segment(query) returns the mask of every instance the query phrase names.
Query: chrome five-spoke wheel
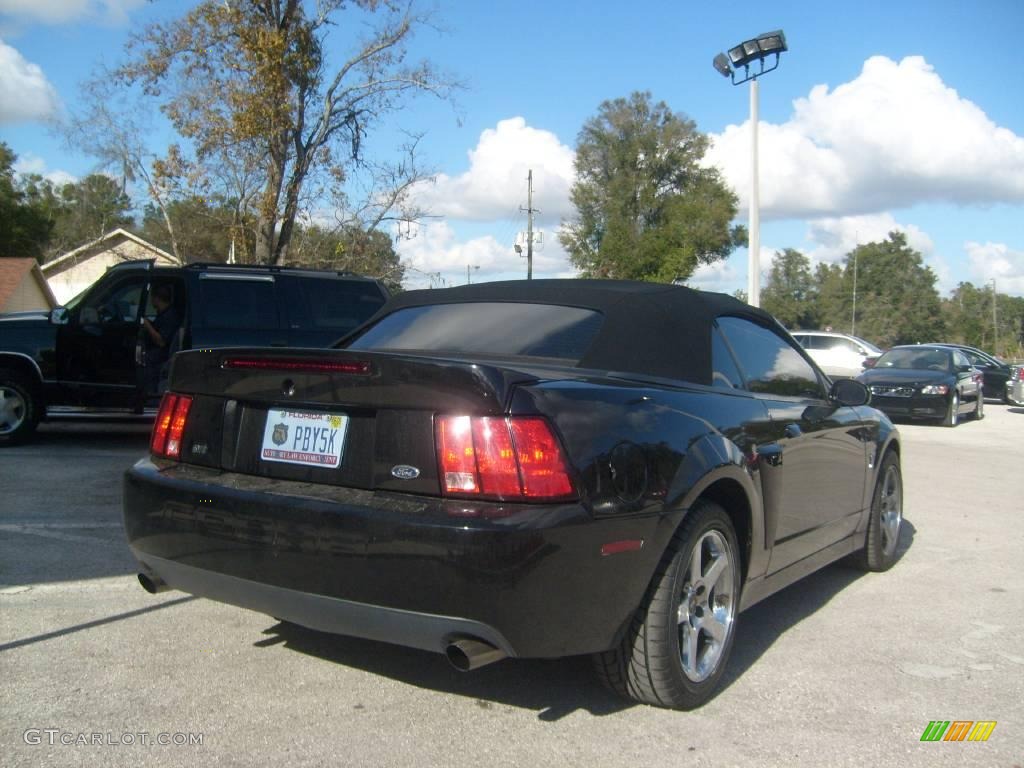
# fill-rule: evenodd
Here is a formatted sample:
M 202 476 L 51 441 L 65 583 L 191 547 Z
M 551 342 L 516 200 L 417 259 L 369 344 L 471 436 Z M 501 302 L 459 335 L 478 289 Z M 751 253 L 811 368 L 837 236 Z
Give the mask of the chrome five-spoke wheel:
M 681 665 L 687 678 L 695 682 L 703 682 L 717 669 L 731 631 L 735 614 L 736 600 L 733 592 L 734 586 L 733 561 L 729 546 L 719 531 L 711 530 L 704 533 L 692 549 L 686 571 L 686 578 L 677 612 Z

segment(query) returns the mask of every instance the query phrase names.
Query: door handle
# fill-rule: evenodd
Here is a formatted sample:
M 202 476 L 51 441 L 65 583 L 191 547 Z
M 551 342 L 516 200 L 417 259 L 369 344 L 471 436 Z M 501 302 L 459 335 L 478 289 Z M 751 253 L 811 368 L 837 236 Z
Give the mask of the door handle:
M 803 433 L 799 425 L 795 423 L 787 424 L 784 429 L 784 433 L 786 437 L 791 439 L 795 438 L 800 437 Z

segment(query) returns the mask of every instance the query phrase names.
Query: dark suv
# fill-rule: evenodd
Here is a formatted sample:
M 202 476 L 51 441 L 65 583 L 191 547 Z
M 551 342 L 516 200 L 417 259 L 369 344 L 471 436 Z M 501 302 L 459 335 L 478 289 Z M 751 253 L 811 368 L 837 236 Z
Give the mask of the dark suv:
M 75 413 L 142 413 L 145 406 L 155 404 L 153 385 L 148 386 L 144 362 L 147 336 L 141 322 L 156 316 L 151 296 L 154 286 L 169 285 L 180 327 L 167 344 L 169 351 L 228 346 L 325 347 L 366 321 L 388 299 L 388 291 L 379 281 L 346 273 L 272 267 L 195 264 L 183 267 L 156 267 L 151 260 L 119 264 L 66 306 L 50 311 L 0 315 L 0 445 L 17 443 L 30 437 L 39 421 L 48 416 Z

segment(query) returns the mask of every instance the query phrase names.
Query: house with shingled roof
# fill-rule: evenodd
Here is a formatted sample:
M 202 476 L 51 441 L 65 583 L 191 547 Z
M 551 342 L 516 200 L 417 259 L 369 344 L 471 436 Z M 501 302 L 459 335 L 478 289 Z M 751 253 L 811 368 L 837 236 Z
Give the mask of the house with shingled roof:
M 6 313 L 28 311 L 47 311 L 59 305 L 39 266 L 34 258 L 0 258 L 0 313 Z
M 118 228 L 87 244 L 44 264 L 41 269 L 58 303 L 64 304 L 90 286 L 112 266 L 127 261 L 154 259 L 157 266 L 176 266 L 180 263 L 173 255 L 123 229 Z

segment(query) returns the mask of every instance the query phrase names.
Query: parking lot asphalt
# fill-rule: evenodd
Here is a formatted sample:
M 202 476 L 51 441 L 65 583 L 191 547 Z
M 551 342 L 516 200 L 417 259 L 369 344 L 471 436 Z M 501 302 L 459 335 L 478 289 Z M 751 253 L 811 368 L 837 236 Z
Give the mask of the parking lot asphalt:
M 120 526 L 120 473 L 146 451 L 148 427 L 137 424 L 45 424 L 33 445 L 0 450 L 0 765 L 148 765 L 519 766 L 1024 766 L 1024 548 L 1022 447 L 1024 409 L 988 403 L 984 419 L 955 428 L 902 424 L 905 495 L 902 557 L 889 573 L 867 575 L 834 564 L 743 613 L 724 690 L 702 709 L 687 713 L 661 710 L 618 699 L 598 686 L 584 657 L 552 661 L 507 660 L 469 674 L 459 674 L 439 655 L 280 625 L 273 618 L 173 592 L 151 597 L 138 586 Z M 920 742 L 921 734 L 931 721 L 997 721 L 987 742 Z

